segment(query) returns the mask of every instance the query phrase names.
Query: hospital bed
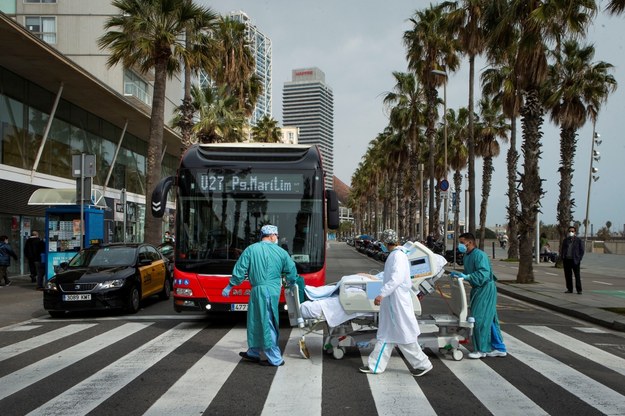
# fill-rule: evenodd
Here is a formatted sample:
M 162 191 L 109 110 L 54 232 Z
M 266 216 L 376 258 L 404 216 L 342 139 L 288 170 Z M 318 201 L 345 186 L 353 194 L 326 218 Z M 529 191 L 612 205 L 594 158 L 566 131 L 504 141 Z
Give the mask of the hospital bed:
M 453 278 L 445 273 L 444 267 L 446 260 L 419 243 L 408 242 L 403 246 L 407 249 L 410 263 L 414 312 L 418 319 L 421 331 L 419 342 L 422 347 L 437 350 L 455 360 L 461 360 L 464 356 L 459 346 L 471 337 L 474 319 L 468 316 L 468 308 L 463 279 Z M 317 309 L 321 312 L 312 317 L 305 317 L 302 313 L 302 309 L 309 315 L 309 308 L 302 308 L 298 294 L 298 289 L 295 285 L 285 290 L 290 326 L 299 327 L 303 332 L 300 347 L 302 355 L 306 356 L 305 334 L 327 330 L 324 339 L 324 350 L 338 360 L 344 357 L 345 347 L 364 346 L 374 343 L 378 325 L 379 307 L 374 304 L 374 300 L 381 290 L 383 280 L 376 280 L 358 275 L 344 276 L 334 290 L 334 295 L 320 300 L 322 307 Z M 436 290 L 436 285 L 442 282 L 448 282 L 450 287 L 450 297 L 447 301 L 450 313 L 425 315 L 422 312 L 420 299 Z

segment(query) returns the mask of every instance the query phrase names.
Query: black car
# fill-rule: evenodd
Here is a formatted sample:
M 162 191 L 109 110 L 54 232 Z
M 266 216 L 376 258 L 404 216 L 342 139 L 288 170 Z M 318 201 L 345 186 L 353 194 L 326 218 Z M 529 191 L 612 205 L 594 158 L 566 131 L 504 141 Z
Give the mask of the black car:
M 57 274 L 48 281 L 44 290 L 44 307 L 52 317 L 60 317 L 67 311 L 80 311 L 108 309 L 123 309 L 130 313 L 136 313 L 139 309 L 141 300 L 156 294 L 163 300 L 169 299 L 172 286 L 172 279 L 165 259 L 153 245 L 142 243 L 119 243 L 114 244 L 90 246 L 77 253 L 68 264 L 63 264 Z

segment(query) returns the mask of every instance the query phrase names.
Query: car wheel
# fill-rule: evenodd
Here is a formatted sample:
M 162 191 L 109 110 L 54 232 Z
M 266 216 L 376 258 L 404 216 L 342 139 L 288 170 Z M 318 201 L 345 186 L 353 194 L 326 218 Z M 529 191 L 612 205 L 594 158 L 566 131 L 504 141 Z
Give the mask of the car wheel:
M 126 307 L 126 311 L 133 314 L 138 312 L 140 304 L 140 299 L 141 299 L 140 295 L 139 290 L 136 285 L 133 285 L 130 290 L 127 301 Z
M 159 298 L 162 300 L 167 300 L 170 298 L 171 292 L 171 283 L 170 279 L 165 279 L 162 291 L 159 294 Z
M 50 310 L 49 312 L 48 310 L 49 315 L 53 318 L 61 318 L 65 316 L 65 311 L 54 311 Z

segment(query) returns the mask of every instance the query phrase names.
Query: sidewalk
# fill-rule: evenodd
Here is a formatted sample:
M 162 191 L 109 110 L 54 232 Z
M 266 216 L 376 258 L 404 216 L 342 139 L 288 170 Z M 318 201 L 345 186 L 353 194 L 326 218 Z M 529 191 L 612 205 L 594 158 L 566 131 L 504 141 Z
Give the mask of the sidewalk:
M 499 293 L 507 295 L 552 310 L 615 330 L 625 331 L 625 256 L 621 255 L 587 253 L 582 261 L 581 268 L 581 274 L 583 291 L 583 295 L 565 293 L 564 269 L 555 268 L 553 263 L 545 263 L 533 264 L 535 282 L 531 284 L 515 284 L 519 263 L 502 261 L 507 255 L 502 249 L 495 249 L 496 258 L 492 259 L 492 250 L 486 252 L 491 260 L 493 270 L 498 279 L 497 285 Z M 619 308 L 623 314 L 612 312 L 608 308 Z
M 43 308 L 43 291 L 36 291 L 36 283 L 31 283 L 29 275 L 14 275 L 9 277 L 11 284 L 9 287 L 4 286 L 0 287 L 0 327 L 11 325 L 35 318 L 47 315 L 47 312 Z

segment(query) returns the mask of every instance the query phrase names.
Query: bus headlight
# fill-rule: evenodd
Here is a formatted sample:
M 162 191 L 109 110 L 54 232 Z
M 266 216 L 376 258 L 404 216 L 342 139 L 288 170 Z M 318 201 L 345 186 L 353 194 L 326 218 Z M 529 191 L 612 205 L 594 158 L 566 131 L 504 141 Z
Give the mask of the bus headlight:
M 185 296 L 192 296 L 193 294 L 192 290 L 188 288 L 178 288 L 180 287 L 176 288 L 176 295 Z

